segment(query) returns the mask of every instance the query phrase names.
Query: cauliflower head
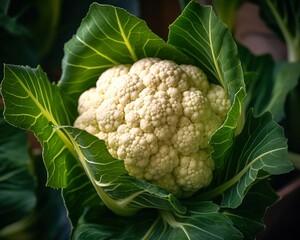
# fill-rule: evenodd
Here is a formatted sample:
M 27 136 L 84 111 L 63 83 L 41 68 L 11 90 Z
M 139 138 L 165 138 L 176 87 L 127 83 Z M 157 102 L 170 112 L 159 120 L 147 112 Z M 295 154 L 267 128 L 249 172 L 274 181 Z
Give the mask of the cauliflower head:
M 179 65 L 172 61 L 153 58 L 144 58 L 131 65 L 121 65 L 110 68 L 102 73 L 94 87 L 86 91 L 79 97 L 78 110 L 79 115 L 75 122 L 74 126 L 84 130 L 104 140 L 111 155 L 116 158 L 122 160 L 129 174 L 137 178 L 151 182 L 169 191 L 178 197 L 184 197 L 189 196 L 200 189 L 209 185 L 212 179 L 214 167 L 214 163 L 210 156 L 211 148 L 208 143 L 212 135 L 222 124 L 230 107 L 230 103 L 225 91 L 221 86 L 209 83 L 206 76 L 202 70 L 195 66 L 189 65 Z

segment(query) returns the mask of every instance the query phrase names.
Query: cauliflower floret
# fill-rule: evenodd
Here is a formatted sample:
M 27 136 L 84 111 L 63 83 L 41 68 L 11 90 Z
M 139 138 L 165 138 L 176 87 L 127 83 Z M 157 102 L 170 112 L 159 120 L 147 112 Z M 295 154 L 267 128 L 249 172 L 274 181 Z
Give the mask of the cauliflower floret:
M 103 96 L 96 91 L 96 88 L 90 88 L 90 89 L 86 91 L 81 94 L 78 103 L 79 103 L 77 108 L 79 115 L 80 115 L 92 108 L 97 108 L 102 103 L 104 99 Z
M 220 86 L 208 82 L 205 74 L 199 68 L 189 65 L 179 65 L 172 61 L 153 58 L 144 58 L 131 65 L 121 65 L 109 69 L 102 74 L 96 83 L 96 87 L 84 92 L 79 99 L 78 109 L 79 115 L 73 126 L 86 130 L 104 141 L 111 155 L 116 158 L 124 161 L 124 165 L 129 174 L 139 179 L 150 181 L 180 197 L 188 196 L 208 185 L 211 181 L 214 168 L 213 160 L 209 157 L 211 149 L 209 142 L 212 135 L 222 124 L 230 107 L 230 102 L 227 98 L 225 90 Z
M 94 109 L 88 109 L 80 115 L 78 117 L 75 121 L 74 124 L 77 128 L 83 129 L 90 133 L 91 134 L 95 135 L 99 133 L 100 132 L 97 121 L 95 111 Z
M 126 126 L 122 126 L 117 133 L 117 136 L 114 138 L 116 142 L 112 143 L 113 146 L 117 146 L 117 159 L 124 159 L 125 166 L 129 173 L 130 174 L 140 179 L 143 179 L 143 173 L 140 169 L 146 168 L 149 164 L 149 157 L 156 153 L 158 148 L 158 142 L 155 135 L 152 133 L 145 133 L 139 128 L 129 128 Z
M 201 188 L 208 186 L 212 179 L 213 173 L 214 163 L 212 159 L 210 158 L 208 153 L 204 150 L 200 150 L 199 152 L 193 153 L 189 155 L 184 155 L 179 158 L 179 162 L 178 166 L 174 170 L 174 177 L 176 182 L 180 187 L 183 191 L 183 194 L 188 195 L 192 192 L 196 191 Z
M 183 92 L 182 106 L 184 110 L 184 115 L 188 117 L 191 121 L 196 123 L 199 122 L 205 122 L 209 125 L 209 121 L 207 121 L 211 116 L 212 109 L 208 98 L 200 91 L 194 88 L 189 89 L 191 90 Z
M 114 81 L 117 78 L 121 76 L 127 75 L 130 69 L 130 66 L 132 65 L 120 65 L 110 68 L 101 74 L 96 84 L 97 91 L 101 94 L 104 94 Z
M 188 75 L 190 79 L 196 88 L 200 90 L 201 92 L 205 94 L 208 92 L 209 88 L 209 83 L 207 79 L 207 77 L 203 71 L 197 67 L 192 65 L 180 65 L 180 66 Z
M 107 133 L 113 131 L 114 131 L 123 123 L 124 113 L 124 109 L 123 105 L 116 103 L 116 101 L 112 98 L 106 99 L 108 100 L 103 101 L 101 105 L 95 110 L 97 122 L 100 131 Z
M 80 97 L 79 98 L 79 103 L 77 108 L 79 115 L 74 124 L 76 126 L 81 129 L 85 130 L 91 134 L 96 134 L 100 131 L 96 117 L 96 113 L 95 108 L 99 107 L 103 101 L 104 100 L 103 96 L 96 91 L 96 88 L 93 87 L 86 91 L 82 93 Z
M 176 194 L 178 196 L 176 197 L 182 196 L 181 190 L 180 187 L 177 183 L 174 177 L 173 173 L 168 173 L 170 174 L 166 174 L 164 177 L 157 180 L 154 180 L 153 183 L 160 186 L 161 187 L 167 190 L 172 193 Z
M 189 81 L 188 75 L 175 63 L 171 61 L 166 60 L 162 60 L 155 63 L 151 66 L 149 70 L 149 74 L 145 75 L 143 79 L 142 80 L 144 83 L 146 87 L 148 87 L 163 91 L 167 91 L 167 89 L 172 88 L 176 88 L 182 92 L 188 89 L 189 87 L 188 83 Z
M 148 75 L 150 67 L 152 67 L 153 64 L 159 62 L 160 60 L 156 58 L 146 58 L 142 60 L 144 61 L 138 61 L 131 66 L 130 70 L 130 74 L 134 74 L 138 76 L 140 79 L 144 79 L 144 77 Z
M 166 144 L 160 146 L 156 154 L 152 155 L 150 158 L 149 164 L 146 166 L 144 178 L 147 180 L 156 180 L 162 178 L 166 175 L 172 172 L 172 171 L 178 164 L 179 163 L 178 154 L 174 147 Z
M 207 94 L 207 97 L 210 102 L 211 106 L 212 109 L 214 113 L 221 117 L 222 120 L 225 120 L 226 116 L 228 111 L 231 106 L 230 100 L 228 99 L 224 90 L 221 86 L 214 84 L 210 84 L 210 88 Z
M 198 130 L 196 125 L 192 124 L 192 123 L 189 118 L 188 118 L 184 116 L 182 118 L 181 116 L 179 123 L 176 133 L 172 136 L 171 140 L 172 144 L 175 148 L 180 154 L 187 155 L 191 153 L 196 152 L 198 151 L 200 146 L 198 144 L 201 140 L 201 136 L 202 138 L 201 132 Z

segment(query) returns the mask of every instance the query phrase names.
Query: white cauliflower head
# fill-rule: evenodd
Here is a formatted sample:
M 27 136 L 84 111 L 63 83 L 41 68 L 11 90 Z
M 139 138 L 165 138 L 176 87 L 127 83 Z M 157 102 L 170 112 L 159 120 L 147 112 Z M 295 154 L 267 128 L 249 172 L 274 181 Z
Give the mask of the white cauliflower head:
M 129 174 L 143 180 L 151 182 L 166 189 L 179 197 L 188 196 L 202 188 L 208 186 L 212 179 L 214 167 L 214 163 L 210 156 L 210 150 L 209 141 L 212 135 L 222 124 L 230 107 L 230 102 L 224 89 L 220 86 L 208 82 L 206 75 L 197 67 L 189 65 L 179 65 L 172 61 L 153 58 L 144 58 L 131 65 L 122 65 L 111 68 L 102 73 L 97 82 L 96 87 L 90 89 L 83 93 L 79 99 L 78 108 L 79 115 L 75 122 L 74 126 L 87 131 L 105 141 L 108 149 L 112 156 L 123 161 Z

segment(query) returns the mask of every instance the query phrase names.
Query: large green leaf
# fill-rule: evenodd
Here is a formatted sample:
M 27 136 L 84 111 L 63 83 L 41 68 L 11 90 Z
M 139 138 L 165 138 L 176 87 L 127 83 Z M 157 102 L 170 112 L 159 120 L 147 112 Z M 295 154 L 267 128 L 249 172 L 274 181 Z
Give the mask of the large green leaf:
M 244 235 L 244 240 L 256 239 L 256 235 L 260 232 L 265 228 L 263 221 L 264 216 L 267 208 L 276 202 L 280 198 L 274 191 L 268 182 L 264 181 L 260 181 L 251 188 L 247 194 L 242 204 L 238 208 L 234 209 L 226 209 L 222 211 L 225 215 L 231 219 L 234 224 Z
M 289 63 L 288 62 L 284 63 L 280 63 L 276 64 L 273 73 L 273 81 L 274 81 L 270 99 L 267 105 L 264 106 L 264 111 L 268 111 L 272 112 L 276 121 L 279 122 L 285 117 L 285 107 L 287 102 L 288 96 L 296 87 L 298 83 L 300 76 L 300 61 L 297 62 Z
M 247 96 L 247 108 L 253 108 L 254 115 L 260 115 L 269 110 L 274 115 L 274 119 L 278 122 L 282 121 L 286 115 L 285 112 L 285 108 L 289 94 L 296 88 L 300 75 L 300 61 L 291 63 L 288 62 L 274 63 L 270 55 L 255 56 L 247 49 L 241 46 L 240 45 L 239 51 L 243 68 L 245 72 L 256 72 L 255 76 L 247 82 L 247 88 L 249 93 Z
M 101 206 L 105 204 L 99 199 L 99 196 L 95 190 L 91 182 L 82 168 L 78 163 L 77 165 L 73 165 L 72 171 L 69 171 L 68 178 L 68 187 L 63 189 L 63 196 L 65 205 L 68 211 L 68 216 L 74 228 L 77 224 L 78 220 L 84 212 L 87 207 Z
M 43 156 L 48 172 L 48 185 L 54 187 L 67 187 L 67 167 L 68 161 L 73 161 L 75 154 L 72 146 L 69 141 L 62 132 L 53 130 L 53 125 L 67 125 L 72 123 L 73 115 L 66 104 L 57 86 L 50 83 L 47 77 L 40 67 L 36 69 L 11 65 L 5 65 L 4 80 L 2 81 L 1 90 L 5 106 L 4 115 L 6 121 L 13 125 L 33 131 L 41 143 L 43 148 Z
M 227 115 L 227 118 L 223 124 L 214 134 L 211 138 L 210 144 L 213 148 L 211 155 L 215 163 L 216 169 L 223 169 L 224 166 L 228 164 L 232 150 L 235 135 L 239 134 L 243 127 L 244 123 L 244 119 L 243 100 L 245 96 L 245 91 L 241 88 L 237 93 L 231 108 Z
M 36 69 L 32 69 L 28 67 L 5 65 L 5 76 L 1 86 L 1 91 L 5 106 L 5 110 L 4 114 L 6 121 L 16 126 L 33 131 L 41 143 L 43 150 L 43 158 L 47 172 L 47 184 L 55 188 L 69 186 L 64 191 L 65 200 L 68 207 L 70 217 L 74 224 L 82 213 L 83 209 L 87 206 L 99 205 L 99 198 L 79 163 L 75 159 L 77 156 L 73 148 L 72 142 L 68 139 L 62 131 L 58 129 L 54 129 L 54 126 L 61 125 L 70 125 L 74 118 L 63 96 L 57 86 L 50 83 L 47 77 L 42 71 L 40 67 Z
M 268 112 L 259 117 L 255 118 L 250 110 L 247 116 L 244 128 L 240 135 L 235 138 L 230 158 L 229 158 L 225 167 L 216 171 L 214 181 L 211 185 L 211 189 L 201 195 L 202 199 L 211 199 L 219 195 L 223 195 L 221 205 L 222 207 L 235 208 L 241 204 L 250 187 L 258 180 L 274 174 L 282 174 L 293 170 L 293 164 L 288 160 L 287 149 L 287 141 L 284 135 L 283 128 L 272 120 L 272 115 Z
M 242 235 L 238 230 L 234 228 L 230 220 L 225 216 L 217 211 L 219 210 L 217 205 L 210 202 L 201 202 L 197 204 L 190 204 L 188 207 L 189 211 L 184 215 L 168 211 L 152 211 L 145 210 L 140 212 L 132 218 L 128 218 L 118 217 L 117 219 L 110 213 L 102 209 L 98 210 L 92 209 L 85 214 L 80 221 L 74 235 L 74 239 L 78 240 L 85 239 L 93 240 L 94 239 L 139 239 L 160 240 L 164 239 L 185 240 L 193 239 L 214 240 L 226 239 L 229 240 L 242 239 Z M 100 212 L 103 218 L 98 218 L 100 217 L 96 214 Z
M 160 38 L 150 31 L 145 22 L 122 9 L 106 5 L 102 5 L 95 3 L 91 5 L 87 16 L 83 20 L 76 34 L 65 46 L 65 55 L 63 61 L 63 73 L 59 85 L 75 102 L 79 95 L 85 90 L 94 85 L 97 79 L 103 71 L 110 67 L 121 64 L 129 64 L 146 57 L 155 57 L 174 60 L 179 63 L 190 63 L 191 60 L 174 47 L 166 43 Z
M 30 164 L 31 164 L 27 146 L 27 135 L 25 132 L 11 126 L 4 122 L 2 115 L 0 118 L 0 220 L 0 230 L 7 225 L 12 223 L 24 217 L 32 210 L 36 203 L 35 188 L 35 181 L 34 177 L 30 171 Z M 2 114 L 2 108 L 1 110 L 1 116 Z
M 247 86 L 247 94 L 245 108 L 249 109 L 253 107 L 253 113 L 256 115 L 260 115 L 264 112 L 264 108 L 268 103 L 269 99 L 271 98 L 271 94 L 273 87 L 274 82 L 271 76 L 272 76 L 273 71 L 275 63 L 271 56 L 272 55 L 268 55 L 256 56 L 249 51 L 245 46 L 239 45 L 239 54 L 242 64 L 243 69 L 245 73 L 255 73 L 250 75 L 250 79 L 246 82 Z
M 236 93 L 242 88 L 244 88 L 243 74 L 240 61 L 238 57 L 237 47 L 234 41 L 230 31 L 224 24 L 215 14 L 211 6 L 202 6 L 194 1 L 191 1 L 183 12 L 170 26 L 169 39 L 167 42 L 179 49 L 188 56 L 194 60 L 196 65 L 200 67 L 208 76 L 211 81 L 218 83 L 226 89 L 231 100 L 233 102 Z
M 181 213 L 185 212 L 185 209 L 174 196 L 152 184 L 142 181 L 128 175 L 127 170 L 125 169 L 123 161 L 113 158 L 109 153 L 105 145 L 104 141 L 100 140 L 96 137 L 84 131 L 74 128 L 66 127 L 65 129 L 69 135 L 69 136 L 78 155 L 78 157 L 85 172 L 93 186 L 96 192 L 105 204 L 114 212 L 120 215 L 129 215 L 134 214 L 139 208 L 156 208 L 177 211 Z M 92 198 L 93 194 L 89 197 Z
M 237 47 L 228 28 L 220 20 L 215 14 L 211 6 L 202 6 L 192 0 L 183 12 L 170 27 L 169 38 L 168 42 L 179 49 L 194 60 L 196 64 L 206 73 L 211 81 L 216 82 L 223 86 L 226 90 L 232 103 L 232 106 L 223 125 L 213 136 L 211 140 L 211 144 L 214 150 L 212 156 L 218 169 L 225 164 L 231 150 L 234 136 L 239 133 L 243 125 L 243 100 L 246 96 L 242 69 L 238 54 Z

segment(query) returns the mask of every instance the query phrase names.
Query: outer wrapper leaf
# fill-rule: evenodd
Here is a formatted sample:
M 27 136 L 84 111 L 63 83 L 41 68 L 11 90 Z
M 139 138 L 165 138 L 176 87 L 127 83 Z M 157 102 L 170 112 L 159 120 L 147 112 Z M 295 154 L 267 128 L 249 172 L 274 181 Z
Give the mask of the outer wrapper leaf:
M 300 61 L 292 63 L 282 63 L 276 64 L 275 68 L 273 72 L 274 85 L 272 91 L 272 96 L 268 104 L 265 108 L 268 111 L 272 112 L 276 121 L 279 122 L 285 117 L 285 105 L 287 102 L 288 97 L 294 89 L 296 92 L 296 87 L 300 78 Z
M 81 219 L 77 228 L 74 233 L 74 239 L 79 240 L 88 238 L 89 239 L 140 239 L 159 240 L 168 239 L 181 240 L 196 239 L 211 240 L 224 239 L 233 240 L 242 239 L 242 235 L 238 230 L 234 228 L 230 220 L 225 216 L 217 211 L 219 210 L 217 205 L 210 202 L 202 202 L 200 203 L 187 205 L 189 210 L 186 215 L 182 215 L 168 211 L 161 211 L 145 210 L 139 213 L 132 218 L 131 219 L 119 217 L 117 219 L 108 212 L 103 209 L 98 210 L 92 209 L 85 214 Z M 106 218 L 100 219 L 95 212 L 101 212 L 104 217 Z
M 276 202 L 279 198 L 267 181 L 260 181 L 253 186 L 249 191 L 242 204 L 236 209 L 224 209 L 223 212 L 226 216 L 230 218 L 234 224 L 244 235 L 245 240 L 255 239 L 256 235 L 265 228 L 263 221 L 264 216 L 267 208 Z
M 81 216 L 86 208 L 89 207 L 100 206 L 104 206 L 91 182 L 88 178 L 85 172 L 80 164 L 77 164 L 73 164 L 71 169 L 68 174 L 68 186 L 62 190 L 63 197 L 65 205 L 68 211 L 68 216 L 74 228 L 77 224 L 78 220 Z
M 226 178 L 240 178 L 239 181 L 223 196 L 222 206 L 227 207 L 237 207 L 242 201 L 249 188 L 259 176 L 258 177 L 259 172 L 262 172 L 262 177 L 275 174 L 282 174 L 293 170 L 292 163 L 288 160 L 287 149 L 287 141 L 284 135 L 282 127 L 272 120 L 272 115 L 269 113 L 265 113 L 261 118 L 255 118 L 249 115 L 248 116 L 243 131 L 236 139 L 234 145 L 232 156 L 226 168 Z M 223 183 L 227 180 L 223 179 Z
M 246 48 L 240 45 L 239 46 L 239 54 L 242 64 L 243 69 L 245 73 L 254 73 L 250 77 L 246 83 L 247 85 L 247 95 L 245 107 L 249 108 L 253 108 L 253 113 L 258 116 L 264 112 L 264 107 L 267 105 L 271 95 L 273 83 L 272 76 L 273 69 L 275 64 L 271 56 L 272 55 L 255 56 Z
M 291 94 L 297 85 L 300 74 L 300 61 L 291 63 L 285 62 L 275 64 L 270 55 L 255 56 L 246 49 L 240 46 L 239 51 L 243 66 L 245 72 L 253 72 L 257 73 L 247 82 L 247 88 L 249 93 L 247 97 L 247 107 L 252 108 L 255 115 L 260 115 L 269 110 L 274 116 L 275 121 L 280 122 L 285 118 L 285 107 L 289 94 Z
M 191 59 L 172 46 L 167 44 L 160 38 L 150 31 L 145 22 L 122 9 L 106 5 L 102 5 L 95 3 L 91 5 L 87 16 L 83 20 L 76 34 L 65 46 L 65 55 L 63 61 L 63 73 L 59 85 L 76 103 L 79 96 L 83 91 L 93 86 L 100 75 L 106 69 L 116 65 L 133 63 L 139 59 L 147 57 L 155 57 L 174 60 L 179 63 L 192 63 Z
M 227 91 L 230 99 L 233 102 L 235 95 L 240 89 L 245 87 L 244 84 L 242 68 L 238 56 L 237 47 L 233 39 L 230 31 L 220 20 L 215 14 L 211 6 L 202 6 L 192 0 L 181 15 L 170 26 L 169 38 L 168 42 L 180 50 L 195 61 L 195 65 L 199 66 L 208 76 L 210 80 L 223 86 Z
M 218 169 L 215 175 L 213 182 L 210 187 L 211 189 L 202 194 L 201 195 L 202 199 L 210 199 L 219 195 L 223 195 L 221 205 L 221 207 L 232 208 L 237 208 L 242 202 L 249 189 L 254 185 L 257 180 L 260 180 L 274 174 L 282 174 L 293 170 L 293 164 L 288 160 L 287 149 L 287 141 L 283 132 L 283 128 L 273 121 L 272 116 L 269 112 L 265 113 L 261 117 L 255 118 L 250 110 L 247 116 L 244 128 L 240 135 L 236 137 L 232 150 L 231 155 L 222 169 Z
M 40 67 L 36 69 L 32 69 L 28 67 L 24 67 L 9 65 L 5 65 L 4 78 L 1 87 L 5 107 L 4 114 L 5 120 L 11 124 L 34 132 L 42 145 L 43 149 L 43 158 L 47 167 L 48 178 L 47 185 L 54 187 L 67 187 L 67 168 L 68 162 L 73 160 L 72 152 L 74 152 L 66 137 L 59 131 L 54 131 L 52 125 L 59 125 L 70 124 L 73 120 L 73 114 L 69 109 L 60 92 L 56 85 L 51 85 L 47 77 Z
M 242 105 L 246 94 L 241 64 L 238 56 L 237 47 L 233 39 L 229 30 L 219 19 L 215 14 L 211 6 L 202 6 L 192 0 L 183 12 L 170 27 L 169 38 L 168 42 L 175 46 L 195 61 L 195 64 L 201 68 L 208 76 L 210 81 L 217 83 L 223 86 L 232 102 L 232 106 L 223 125 L 213 136 L 211 140 L 211 144 L 213 148 L 212 156 L 215 162 L 217 168 L 219 168 L 224 164 L 231 151 L 234 136 L 239 132 L 243 124 L 243 118 Z
M 99 140 L 98 138 L 84 131 L 74 128 L 67 127 L 66 130 L 70 136 L 78 155 L 82 166 L 85 172 L 97 193 L 104 203 L 113 211 L 118 214 L 122 215 L 126 214 L 127 209 L 134 212 L 141 208 L 156 208 L 168 210 L 173 210 L 182 213 L 186 210 L 174 196 L 152 184 L 142 181 L 140 181 L 133 177 L 129 176 L 124 166 L 123 161 L 111 157 L 106 148 L 104 141 Z
M 232 102 L 232 106 L 223 125 L 219 128 L 213 136 L 210 142 L 213 149 L 212 157 L 215 161 L 216 166 L 215 177 L 207 192 L 203 194 L 204 199 L 210 200 L 219 194 L 223 194 L 226 190 L 221 206 L 226 207 L 238 207 L 241 203 L 247 191 L 252 185 L 258 177 L 258 171 L 262 169 L 270 174 L 279 174 L 292 170 L 291 164 L 287 159 L 286 140 L 281 128 L 273 121 L 271 115 L 267 114 L 261 118 L 255 119 L 248 113 L 245 124 L 243 124 L 244 119 L 243 101 L 245 97 L 245 90 L 242 67 L 240 62 L 236 45 L 232 37 L 230 32 L 214 13 L 212 7 L 208 6 L 201 6 L 192 0 L 179 18 L 170 26 L 169 43 L 175 46 L 195 61 L 195 63 L 207 73 L 211 81 L 217 82 L 223 86 L 227 91 Z M 242 126 L 244 128 L 240 136 L 234 137 L 241 132 Z M 277 161 L 277 163 L 271 162 L 267 163 L 264 161 Z

